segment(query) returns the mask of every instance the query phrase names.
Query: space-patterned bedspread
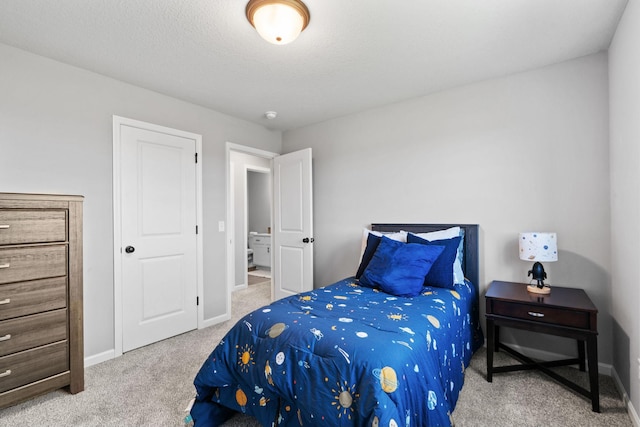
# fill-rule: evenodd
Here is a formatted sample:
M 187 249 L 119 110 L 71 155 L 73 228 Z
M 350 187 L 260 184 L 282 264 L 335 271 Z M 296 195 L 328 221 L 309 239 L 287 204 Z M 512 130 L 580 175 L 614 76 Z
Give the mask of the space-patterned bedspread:
M 257 310 L 241 319 L 216 347 L 201 368 L 194 381 L 197 393 L 196 401 L 191 411 L 196 426 L 217 426 L 233 415 L 234 411 L 246 413 L 256 417 L 262 425 L 303 426 L 327 425 L 340 426 L 451 426 L 451 416 L 464 380 L 464 371 L 482 338 L 478 325 L 476 292 L 471 284 L 457 285 L 455 290 L 427 287 L 418 297 L 406 298 L 393 296 L 374 289 L 359 286 L 354 278 L 349 278 L 326 287 L 283 299 Z

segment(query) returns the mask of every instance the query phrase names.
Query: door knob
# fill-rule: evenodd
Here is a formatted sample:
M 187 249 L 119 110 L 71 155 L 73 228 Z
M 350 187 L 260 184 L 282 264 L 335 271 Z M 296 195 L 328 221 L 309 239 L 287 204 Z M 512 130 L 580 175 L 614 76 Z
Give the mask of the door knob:
M 303 241 L 303 243 L 312 243 L 314 242 L 314 238 L 304 238 Z
M 125 248 L 125 252 L 128 253 L 133 253 L 135 250 L 136 249 L 132 246 L 128 246 Z

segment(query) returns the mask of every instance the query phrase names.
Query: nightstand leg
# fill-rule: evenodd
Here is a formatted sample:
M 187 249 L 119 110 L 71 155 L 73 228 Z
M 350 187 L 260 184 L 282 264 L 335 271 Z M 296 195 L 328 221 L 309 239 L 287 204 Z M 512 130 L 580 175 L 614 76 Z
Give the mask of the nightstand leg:
M 493 363 L 493 356 L 495 345 L 495 336 L 496 328 L 493 320 L 488 319 L 486 320 L 487 330 L 487 381 L 492 383 Z
M 578 355 L 579 363 L 579 370 L 583 372 L 585 371 L 585 342 L 582 340 L 577 340 Z
M 600 412 L 599 401 L 599 386 L 598 367 L 597 344 L 597 336 L 594 335 L 587 338 L 587 349 L 588 365 L 590 384 L 590 390 L 592 401 L 592 410 L 595 412 Z
M 499 352 L 500 351 L 499 347 L 500 337 L 500 328 L 499 326 L 494 324 L 494 341 L 495 345 L 494 346 L 494 350 L 495 352 Z

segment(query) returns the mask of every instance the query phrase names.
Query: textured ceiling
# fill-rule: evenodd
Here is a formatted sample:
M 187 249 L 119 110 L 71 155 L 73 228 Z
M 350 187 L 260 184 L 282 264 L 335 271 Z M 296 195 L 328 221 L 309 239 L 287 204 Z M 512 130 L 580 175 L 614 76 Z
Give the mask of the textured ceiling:
M 310 24 L 297 40 L 286 46 L 271 45 L 260 38 L 244 16 L 245 0 L 0 0 L 0 42 L 276 129 L 286 130 L 469 83 L 522 71 L 590 54 L 608 48 L 627 0 L 305 0 L 312 16 Z M 268 109 L 278 111 L 278 117 L 270 122 L 263 116 Z

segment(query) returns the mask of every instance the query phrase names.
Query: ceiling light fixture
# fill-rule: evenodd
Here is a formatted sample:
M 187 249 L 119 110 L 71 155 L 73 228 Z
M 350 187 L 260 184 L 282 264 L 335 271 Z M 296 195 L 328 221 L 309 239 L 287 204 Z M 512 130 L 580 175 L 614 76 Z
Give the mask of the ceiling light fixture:
M 306 27 L 310 20 L 310 14 L 305 4 L 299 0 L 250 0 L 246 7 L 246 15 L 248 20 L 260 35 L 264 39 L 271 43 L 279 45 L 287 44 L 295 40 L 298 36 Z

